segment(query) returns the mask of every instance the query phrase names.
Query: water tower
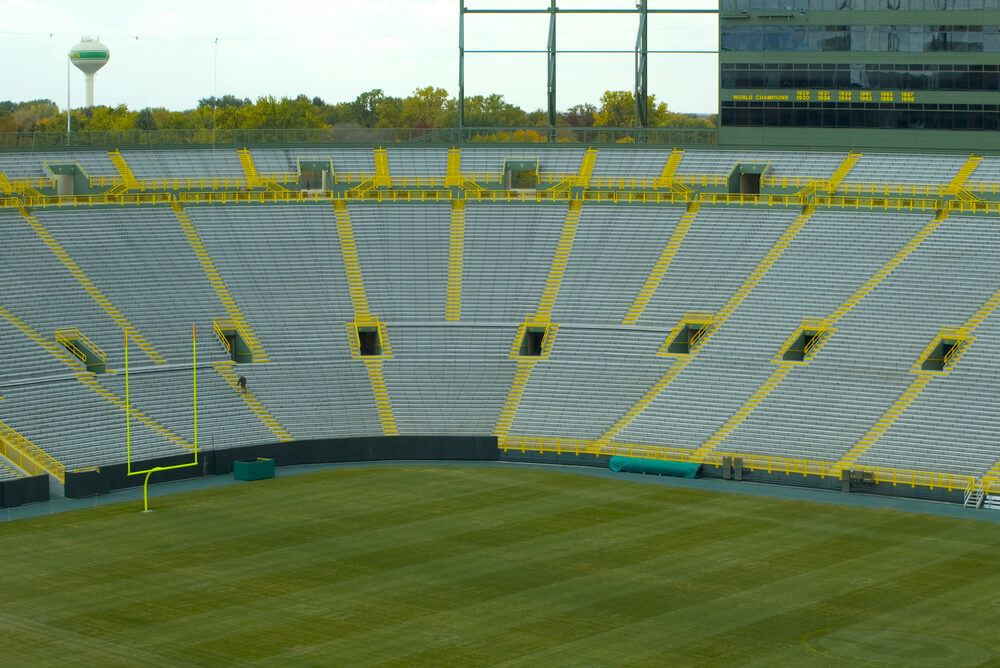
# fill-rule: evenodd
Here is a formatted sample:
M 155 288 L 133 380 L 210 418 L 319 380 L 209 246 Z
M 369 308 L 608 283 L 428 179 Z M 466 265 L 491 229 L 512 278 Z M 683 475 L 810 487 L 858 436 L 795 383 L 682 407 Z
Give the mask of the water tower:
M 94 74 L 108 62 L 110 54 L 108 48 L 97 39 L 89 37 L 83 37 L 80 42 L 72 48 L 69 54 L 70 61 L 86 75 L 86 107 L 94 107 Z

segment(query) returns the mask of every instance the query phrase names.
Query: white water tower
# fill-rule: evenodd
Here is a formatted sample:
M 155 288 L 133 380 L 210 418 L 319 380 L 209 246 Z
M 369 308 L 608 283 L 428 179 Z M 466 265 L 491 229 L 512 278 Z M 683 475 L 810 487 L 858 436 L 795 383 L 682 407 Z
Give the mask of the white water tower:
M 70 61 L 86 75 L 86 107 L 94 107 L 94 75 L 108 62 L 110 54 L 108 48 L 100 42 L 99 38 L 83 37 L 79 43 L 73 47 L 69 53 Z

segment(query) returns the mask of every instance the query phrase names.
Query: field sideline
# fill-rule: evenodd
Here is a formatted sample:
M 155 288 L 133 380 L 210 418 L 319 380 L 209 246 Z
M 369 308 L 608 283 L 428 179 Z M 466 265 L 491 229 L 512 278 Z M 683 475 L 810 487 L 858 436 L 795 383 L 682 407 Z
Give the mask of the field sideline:
M 734 665 L 978 665 L 1000 661 L 1000 526 L 994 523 L 676 488 L 529 468 L 431 466 L 351 467 L 156 498 L 154 514 L 139 514 L 135 502 L 0 524 L 0 554 L 3 560 L 0 665 L 424 665 Z

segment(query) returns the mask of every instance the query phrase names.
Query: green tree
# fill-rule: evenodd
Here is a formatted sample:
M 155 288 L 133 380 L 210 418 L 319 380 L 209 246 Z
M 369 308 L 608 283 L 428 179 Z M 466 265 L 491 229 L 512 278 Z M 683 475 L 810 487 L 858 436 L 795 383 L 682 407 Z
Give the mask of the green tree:
M 140 130 L 153 130 L 157 129 L 157 122 L 151 109 L 147 107 L 139 111 L 136 120 L 136 128 Z
M 379 104 L 387 98 L 381 89 L 373 89 L 362 93 L 356 97 L 354 101 L 350 103 L 350 109 L 353 116 L 352 120 L 362 127 L 374 127 L 377 123 L 379 118 L 378 113 Z
M 412 95 L 402 100 L 398 107 L 386 105 L 387 100 L 383 100 L 377 108 L 379 112 L 379 118 L 376 127 L 435 128 L 444 126 L 449 101 L 448 94 L 445 89 L 430 86 L 416 89 Z

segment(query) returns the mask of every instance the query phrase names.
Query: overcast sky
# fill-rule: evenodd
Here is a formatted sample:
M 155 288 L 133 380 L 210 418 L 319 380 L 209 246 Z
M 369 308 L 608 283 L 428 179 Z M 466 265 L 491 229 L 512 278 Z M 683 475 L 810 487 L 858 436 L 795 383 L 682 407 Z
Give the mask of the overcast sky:
M 25 100 L 45 97 L 66 105 L 66 54 L 82 35 L 98 35 L 111 51 L 111 61 L 96 77 L 97 104 L 189 108 L 214 93 L 254 98 L 263 94 L 320 96 L 328 102 L 353 99 L 358 93 L 375 88 L 400 96 L 429 83 L 457 94 L 457 45 L 459 0 L 337 0 L 282 2 L 255 0 L 184 0 L 158 1 L 0 0 L 0 55 L 10 67 L 0 86 L 0 99 Z M 466 95 L 497 92 L 528 110 L 545 107 L 545 55 L 467 55 Z M 676 111 L 715 112 L 717 103 L 715 54 L 649 56 L 650 91 Z M 578 102 L 596 102 L 604 89 L 627 90 L 634 84 L 632 55 L 569 55 L 561 55 L 558 68 L 559 106 L 562 110 Z M 546 48 L 547 17 L 467 16 L 466 48 Z M 559 17 L 558 48 L 631 49 L 635 43 L 636 16 Z M 712 15 L 654 16 L 650 18 L 650 49 L 717 49 L 716 21 Z M 546 7 L 548 0 L 465 0 L 468 7 Z M 560 0 L 560 8 L 634 7 L 634 0 Z M 650 7 L 716 7 L 715 0 L 651 0 Z M 74 69 L 71 80 L 73 106 L 81 103 L 83 76 Z

